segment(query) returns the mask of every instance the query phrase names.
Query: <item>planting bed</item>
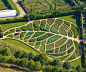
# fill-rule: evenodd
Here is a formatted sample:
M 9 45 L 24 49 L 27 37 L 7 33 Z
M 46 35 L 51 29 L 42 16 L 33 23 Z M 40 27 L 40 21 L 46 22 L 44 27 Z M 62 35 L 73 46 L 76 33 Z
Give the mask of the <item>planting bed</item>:
M 53 58 L 60 58 L 60 59 L 64 58 L 63 61 L 64 59 L 65 61 L 66 57 L 71 58 L 66 60 L 69 60 L 75 58 L 80 55 L 80 45 L 75 41 L 73 40 L 76 39 L 78 37 L 78 32 L 77 28 L 76 26 L 72 24 L 71 26 L 69 21 L 68 23 L 67 21 L 56 18 L 54 19 L 47 19 L 32 21 L 24 25 L 17 27 L 15 27 L 6 31 L 3 34 L 5 35 L 2 37 L 9 38 L 10 38 L 18 40 L 23 42 L 35 49 L 40 52 L 46 53 Z M 71 53 L 72 54 L 75 54 L 76 57 L 72 57 Z M 74 32 L 74 30 L 71 30 L 74 28 L 77 32 Z M 72 26 L 73 28 L 71 28 Z M 76 33 L 77 33 L 76 35 L 75 33 Z

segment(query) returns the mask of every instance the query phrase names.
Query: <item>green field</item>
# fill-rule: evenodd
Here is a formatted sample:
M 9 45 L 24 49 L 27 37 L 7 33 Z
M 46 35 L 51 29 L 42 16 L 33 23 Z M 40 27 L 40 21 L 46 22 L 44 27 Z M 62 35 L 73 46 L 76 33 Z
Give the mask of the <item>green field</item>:
M 2 28 L 2 31 L 4 31 L 10 28 L 11 28 L 23 25 L 27 23 L 28 22 L 18 22 L 16 23 L 3 24 L 0 24 Z
M 18 15 L 20 15 L 20 13 L 18 9 L 15 5 L 13 1 L 11 0 L 9 0 L 9 1 L 13 8 L 17 11 Z
M 3 0 L 0 0 L 0 10 L 6 10 L 7 9 L 3 2 L 1 1 Z

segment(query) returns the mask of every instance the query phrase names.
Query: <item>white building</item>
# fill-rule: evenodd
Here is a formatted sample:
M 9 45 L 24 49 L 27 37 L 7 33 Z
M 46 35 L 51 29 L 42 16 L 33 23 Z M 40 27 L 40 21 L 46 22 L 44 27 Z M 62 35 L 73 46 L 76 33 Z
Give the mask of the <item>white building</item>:
M 0 18 L 7 17 L 12 17 L 17 16 L 17 14 L 16 10 L 0 10 Z

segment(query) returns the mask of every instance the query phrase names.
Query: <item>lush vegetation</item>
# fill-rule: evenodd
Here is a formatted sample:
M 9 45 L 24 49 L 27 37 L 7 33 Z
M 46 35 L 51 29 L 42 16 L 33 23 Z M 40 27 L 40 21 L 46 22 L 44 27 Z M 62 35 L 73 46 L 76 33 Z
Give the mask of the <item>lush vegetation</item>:
M 20 13 L 18 9 L 15 5 L 13 1 L 11 0 L 9 0 L 9 1 L 13 8 L 17 11 L 18 15 L 20 15 Z
M 0 0 L 0 10 L 6 10 L 7 9 L 3 2 L 1 1 L 3 0 Z

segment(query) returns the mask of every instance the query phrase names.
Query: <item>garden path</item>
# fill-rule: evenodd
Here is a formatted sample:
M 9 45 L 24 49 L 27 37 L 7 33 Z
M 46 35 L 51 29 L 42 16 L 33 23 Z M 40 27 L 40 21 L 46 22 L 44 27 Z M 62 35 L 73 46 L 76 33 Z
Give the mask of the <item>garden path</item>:
M 14 3 L 18 9 L 20 13 L 19 17 L 22 17 L 26 14 L 22 8 L 18 3 L 18 0 L 13 0 Z

